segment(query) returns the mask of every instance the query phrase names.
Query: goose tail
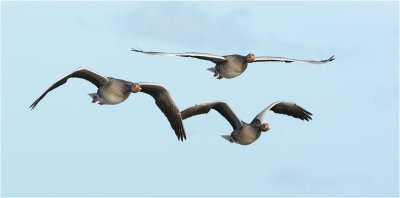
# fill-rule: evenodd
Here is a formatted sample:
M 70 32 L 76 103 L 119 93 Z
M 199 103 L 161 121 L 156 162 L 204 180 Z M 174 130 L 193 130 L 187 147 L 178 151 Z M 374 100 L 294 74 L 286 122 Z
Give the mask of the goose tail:
M 220 136 L 231 143 L 234 143 L 234 141 L 230 135 L 222 135 Z

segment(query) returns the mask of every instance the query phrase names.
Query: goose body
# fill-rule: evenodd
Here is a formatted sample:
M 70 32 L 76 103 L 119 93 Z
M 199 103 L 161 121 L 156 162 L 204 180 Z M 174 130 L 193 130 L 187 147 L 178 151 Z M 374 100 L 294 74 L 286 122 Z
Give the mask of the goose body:
M 261 130 L 258 129 L 261 127 L 253 126 L 253 125 L 242 122 L 242 126 L 240 128 L 236 129 L 232 132 L 230 136 L 233 140 L 235 142 L 242 145 L 248 145 L 252 143 L 258 139 L 261 135 Z
M 129 86 L 127 86 L 128 82 L 118 79 L 110 78 L 109 76 L 109 82 L 106 84 L 98 88 L 97 93 L 93 94 L 89 94 L 94 100 L 97 96 L 97 98 L 101 103 L 106 104 L 118 104 L 124 101 L 129 97 L 131 92 L 129 88 Z
M 232 55 L 230 56 L 224 56 L 226 61 L 221 62 L 217 63 L 215 67 L 214 66 L 216 73 L 217 73 L 224 78 L 230 79 L 238 76 L 244 72 L 247 69 L 248 63 L 245 56 L 236 55 Z

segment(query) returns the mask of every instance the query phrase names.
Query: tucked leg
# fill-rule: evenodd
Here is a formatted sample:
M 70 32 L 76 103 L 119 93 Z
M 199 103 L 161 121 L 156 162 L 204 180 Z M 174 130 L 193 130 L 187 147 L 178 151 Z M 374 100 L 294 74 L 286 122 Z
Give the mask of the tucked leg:
M 220 77 L 219 75 L 217 79 L 219 79 L 219 80 L 223 78 L 224 77 L 220 75 Z
M 97 97 L 93 97 L 92 103 L 94 103 L 98 101 L 98 98 Z

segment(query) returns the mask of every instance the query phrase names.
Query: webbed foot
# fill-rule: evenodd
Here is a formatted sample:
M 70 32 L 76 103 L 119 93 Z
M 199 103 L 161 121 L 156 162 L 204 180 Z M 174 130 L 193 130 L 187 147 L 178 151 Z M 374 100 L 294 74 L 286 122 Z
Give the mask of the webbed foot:
M 98 100 L 98 98 L 94 97 L 92 101 L 92 103 L 96 103 Z

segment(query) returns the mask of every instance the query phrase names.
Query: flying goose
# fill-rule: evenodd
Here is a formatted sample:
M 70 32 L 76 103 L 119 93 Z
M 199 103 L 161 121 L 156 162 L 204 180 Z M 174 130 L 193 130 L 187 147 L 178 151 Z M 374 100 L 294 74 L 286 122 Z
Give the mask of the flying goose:
M 143 53 L 150 55 L 159 56 L 174 56 L 189 57 L 201 59 L 211 61 L 216 64 L 215 67 L 210 68 L 206 69 L 214 73 L 214 77 L 217 77 L 217 79 L 225 78 L 230 79 L 238 76 L 246 70 L 248 63 L 257 62 L 267 62 L 276 61 L 289 63 L 294 62 L 298 62 L 308 64 L 323 64 L 334 60 L 334 56 L 332 56 L 328 59 L 319 61 L 309 60 L 300 60 L 281 57 L 265 57 L 267 56 L 259 57 L 255 57 L 254 54 L 249 53 L 247 56 L 238 55 L 236 54 L 232 55 L 220 56 L 211 54 L 203 53 L 190 52 L 186 53 L 175 53 L 153 52 L 148 52 L 132 48 L 131 51 Z
M 225 139 L 233 143 L 237 143 L 243 145 L 247 145 L 252 143 L 257 140 L 261 136 L 261 132 L 265 132 L 270 129 L 268 124 L 262 122 L 265 115 L 269 110 L 279 114 L 285 114 L 299 119 L 308 121 L 312 119 L 311 116 L 312 114 L 306 110 L 296 104 L 292 102 L 275 102 L 266 108 L 257 115 L 250 124 L 243 122 L 235 113 L 229 105 L 229 104 L 224 101 L 212 101 L 200 103 L 181 111 L 182 120 L 183 120 L 196 115 L 208 113 L 211 109 L 218 111 L 231 125 L 234 131 L 229 135 L 220 135 Z
M 131 92 L 135 93 L 139 92 L 143 92 L 152 96 L 155 100 L 156 105 L 157 105 L 167 118 L 170 124 L 179 140 L 183 141 L 186 137 L 180 113 L 178 107 L 166 87 L 160 84 L 152 83 L 135 83 L 110 77 L 106 77 L 91 70 L 81 67 L 62 77 L 43 93 L 30 107 L 33 110 L 40 101 L 48 93 L 54 89 L 66 83 L 69 78 L 82 78 L 94 84 L 98 88 L 97 93 L 90 93 L 89 96 L 93 99 L 91 103 L 99 102 L 100 105 L 107 104 L 117 104 L 126 100 L 129 96 Z

